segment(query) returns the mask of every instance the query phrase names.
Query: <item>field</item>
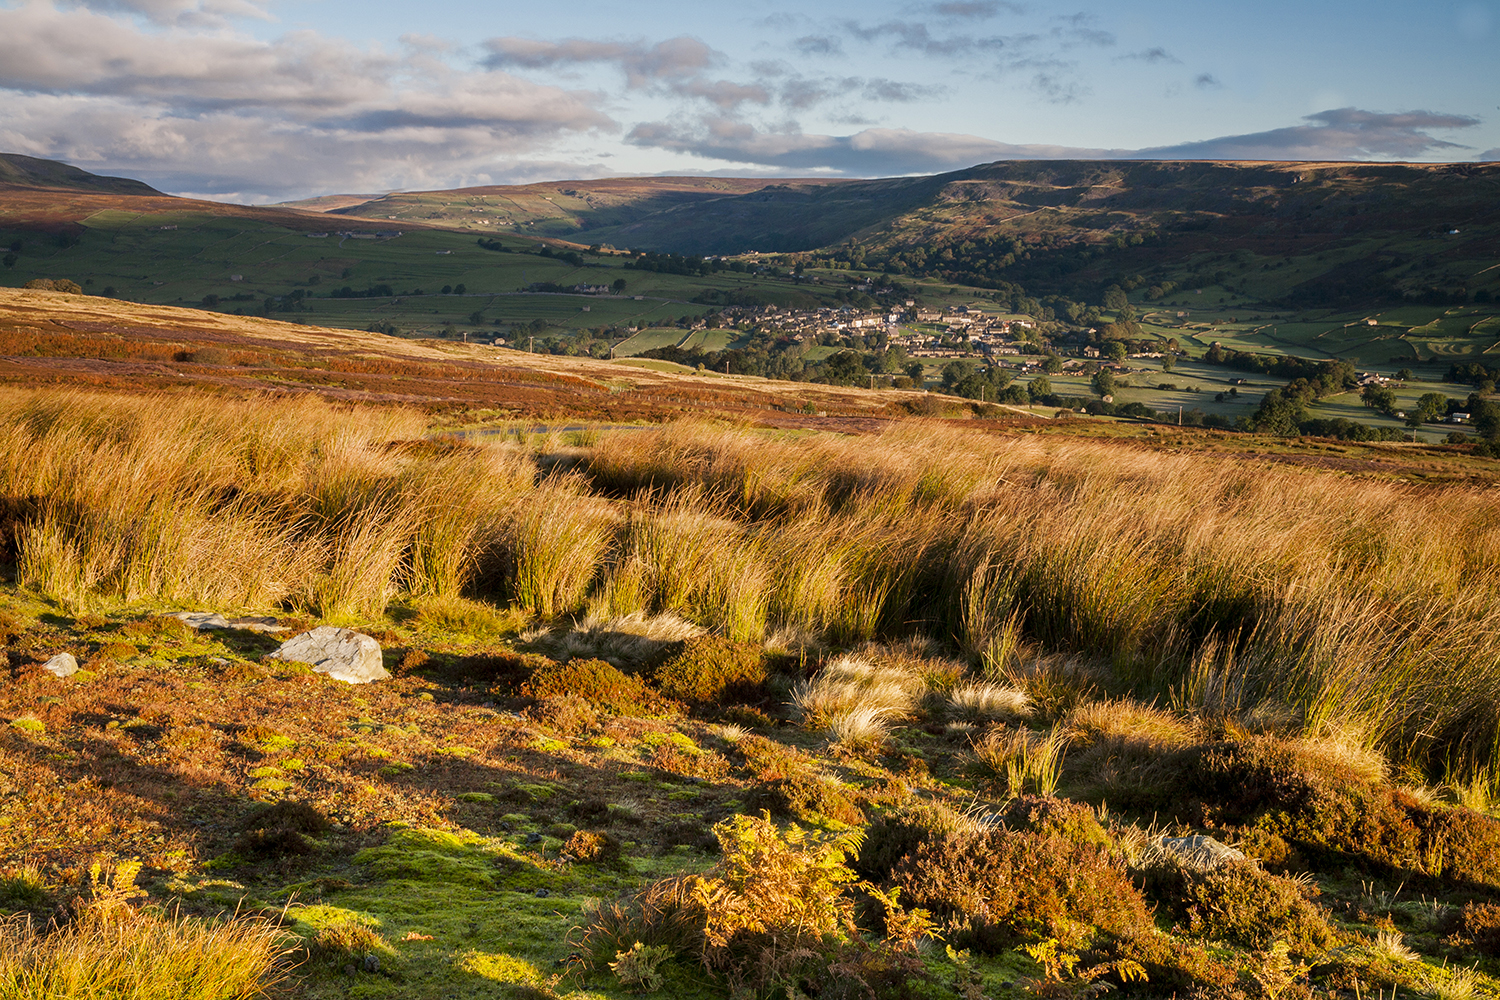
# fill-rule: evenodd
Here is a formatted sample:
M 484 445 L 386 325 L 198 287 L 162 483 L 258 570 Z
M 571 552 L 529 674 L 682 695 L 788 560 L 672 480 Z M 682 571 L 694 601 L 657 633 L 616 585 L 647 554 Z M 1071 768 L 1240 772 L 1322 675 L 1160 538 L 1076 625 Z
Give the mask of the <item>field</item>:
M 191 935 L 223 925 L 223 978 L 279 997 L 1348 996 L 1393 988 L 1438 999 L 1500 988 L 1490 900 L 1500 890 L 1500 511 L 1491 485 L 1379 477 L 1214 453 L 1207 442 L 1028 432 L 1038 423 L 891 422 L 861 436 L 693 422 L 460 437 L 441 434 L 449 414 L 350 401 L 346 394 L 0 388 L 0 495 L 6 499 L 0 622 L 10 682 L 0 691 L 0 907 L 61 928 L 39 938 L 20 925 L 0 950 L 0 985 L 19 974 L 5 955 L 87 981 L 110 940 L 125 967 L 189 976 L 196 958 Z M 242 628 L 200 632 L 167 615 L 181 609 L 297 629 L 349 625 L 377 638 L 394 677 L 351 687 L 267 655 L 281 639 Z M 1212 836 L 1254 860 L 1193 860 L 1162 838 Z M 83 669 L 63 680 L 37 665 L 70 651 Z M 182 957 L 131 965 L 140 948 Z
M 533 239 L 502 237 L 498 241 L 518 252 L 503 253 L 478 247 L 473 236 L 427 227 L 400 230 L 400 237 L 345 239 L 338 231 L 385 232 L 364 221 L 270 210 L 243 214 L 209 213 L 193 203 L 175 208 L 173 199 L 157 198 L 137 207 L 75 212 L 77 235 L 57 237 L 21 227 L 9 228 L 0 213 L 0 244 L 20 243 L 17 261 L 0 278 L 14 287 L 34 278 L 69 278 L 90 292 L 148 304 L 196 305 L 213 295 L 216 310 L 256 314 L 269 297 L 279 311 L 293 295 L 299 296 L 286 315 L 321 325 L 362 329 L 373 323 L 390 324 L 403 333 L 420 336 L 456 335 L 455 330 L 492 337 L 539 319 L 559 331 L 649 325 L 702 315 L 709 307 L 687 301 L 707 290 L 759 290 L 776 298 L 789 292 L 788 281 L 738 273 L 693 278 L 622 269 L 624 257 L 584 254 L 582 267 L 531 253 L 543 244 Z M 621 277 L 627 281 L 626 295 L 522 294 L 529 284 L 610 284 Z M 383 284 L 392 292 L 371 297 L 330 298 L 330 292 L 346 287 L 360 293 Z M 463 285 L 464 294 L 441 294 L 441 288 Z

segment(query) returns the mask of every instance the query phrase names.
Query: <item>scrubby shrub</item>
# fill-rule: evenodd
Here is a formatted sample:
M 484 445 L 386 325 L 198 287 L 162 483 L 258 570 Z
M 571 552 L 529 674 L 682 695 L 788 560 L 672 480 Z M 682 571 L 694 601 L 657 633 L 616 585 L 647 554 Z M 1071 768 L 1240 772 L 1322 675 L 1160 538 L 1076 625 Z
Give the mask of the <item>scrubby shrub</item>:
M 563 846 L 563 852 L 576 861 L 603 864 L 610 864 L 618 861 L 621 855 L 621 845 L 619 839 L 607 831 L 578 830 L 573 833 Z
M 1400 790 L 1376 783 L 1380 769 L 1359 753 L 1342 754 L 1326 743 L 1254 737 L 1188 746 L 1173 752 L 1115 762 L 1118 777 L 1111 790 L 1111 802 L 1134 808 L 1163 810 L 1194 824 L 1213 823 L 1248 826 L 1257 840 L 1282 841 L 1306 855 L 1359 861 L 1376 870 L 1409 871 L 1477 887 L 1500 888 L 1500 821 L 1466 809 L 1429 806 Z
M 1111 838 L 1100 823 L 1093 809 L 1084 804 L 1049 796 L 1022 795 L 1013 800 L 1000 815 L 1000 820 L 1010 829 L 1037 833 L 1049 837 L 1059 837 L 1077 844 L 1111 845 Z
M 971 946 L 988 953 L 999 953 L 1020 939 L 1053 937 L 1069 948 L 1086 940 L 1095 928 L 1120 935 L 1151 924 L 1142 895 L 1129 879 L 1122 857 L 1097 844 L 1079 844 L 1059 837 L 996 827 L 973 832 L 959 832 L 923 841 L 895 866 L 891 879 L 913 903 L 938 914 L 956 946 Z
M 530 718 L 566 736 L 576 735 L 598 724 L 600 717 L 599 713 L 588 700 L 573 694 L 566 694 L 541 698 L 526 714 Z
M 1458 925 L 1454 937 L 1470 942 L 1475 951 L 1490 957 L 1500 957 L 1500 904 L 1489 902 L 1471 902 L 1466 904 L 1458 916 Z
M 1246 948 L 1263 951 L 1279 940 L 1287 943 L 1293 955 L 1306 958 L 1324 951 L 1334 943 L 1334 932 L 1323 911 L 1308 899 L 1308 890 L 1296 880 L 1265 872 L 1252 860 L 1228 860 L 1212 868 L 1191 867 L 1172 857 L 1161 857 L 1141 874 L 1146 895 L 1190 935 L 1231 942 Z
M 288 800 L 280 802 L 252 813 L 245 822 L 243 832 L 235 844 L 235 850 L 246 855 L 264 857 L 276 857 L 312 852 L 314 845 L 308 838 L 324 833 L 329 829 L 329 821 L 316 808 L 306 803 Z
M 851 825 L 863 823 L 865 816 L 851 791 L 834 776 L 811 772 L 802 772 L 770 780 L 753 789 L 745 799 L 750 808 L 769 811 L 773 814 L 811 822 L 823 817 Z
M 867 828 L 854 864 L 855 870 L 863 877 L 872 881 L 882 881 L 918 847 L 929 840 L 941 838 L 953 833 L 978 831 L 979 827 L 973 818 L 955 811 L 940 803 L 921 801 L 876 818 Z
M 602 660 L 575 660 L 564 663 L 550 663 L 535 670 L 519 689 L 522 696 L 539 700 L 571 696 L 582 698 L 597 708 L 617 715 L 634 716 L 658 716 L 669 713 L 670 703 L 655 692 L 640 678 L 629 676 Z
M 1145 969 L 1153 996 L 1171 992 L 1177 995 L 1210 996 L 1229 998 L 1247 995 L 1240 987 L 1240 978 L 1235 968 L 1215 957 L 1200 943 L 1175 939 L 1157 932 L 1149 926 L 1141 926 L 1121 935 L 1102 937 L 1085 955 L 1085 960 L 1100 964 L 1133 960 Z
M 757 701 L 764 697 L 764 684 L 768 676 L 762 649 L 754 644 L 734 642 L 711 635 L 701 635 L 686 640 L 681 651 L 659 666 L 653 676 L 654 683 L 664 696 L 699 706 L 720 706 L 733 701 Z
M 743 770 L 757 783 L 746 798 L 751 807 L 806 821 L 815 821 L 820 815 L 846 823 L 855 824 L 864 822 L 864 815 L 851 789 L 824 773 L 813 759 L 795 749 L 754 734 L 744 734 L 733 746 L 743 759 Z

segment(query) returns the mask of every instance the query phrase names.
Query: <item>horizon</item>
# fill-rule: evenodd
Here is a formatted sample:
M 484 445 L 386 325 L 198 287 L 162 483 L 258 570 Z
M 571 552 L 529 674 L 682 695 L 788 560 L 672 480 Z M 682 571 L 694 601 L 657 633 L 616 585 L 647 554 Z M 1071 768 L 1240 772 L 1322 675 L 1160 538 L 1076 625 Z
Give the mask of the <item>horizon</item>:
M 543 10 L 445 0 L 420 12 L 383 0 L 354 7 L 340 3 L 289 4 L 274 0 L 0 0 L 0 148 L 145 182 L 170 194 L 257 205 L 354 192 L 416 191 L 617 177 L 728 176 L 771 180 L 918 176 L 1008 160 L 1402 163 L 1482 162 L 1500 159 L 1500 125 L 1469 77 L 1495 35 L 1495 3 L 1380 3 L 1357 19 L 1280 2 L 1249 11 L 1227 3 L 1187 6 L 1172 0 L 1133 0 L 1105 11 L 988 0 L 798 6 L 767 0 L 724 13 L 641 3 L 627 11 L 585 0 L 565 26 Z

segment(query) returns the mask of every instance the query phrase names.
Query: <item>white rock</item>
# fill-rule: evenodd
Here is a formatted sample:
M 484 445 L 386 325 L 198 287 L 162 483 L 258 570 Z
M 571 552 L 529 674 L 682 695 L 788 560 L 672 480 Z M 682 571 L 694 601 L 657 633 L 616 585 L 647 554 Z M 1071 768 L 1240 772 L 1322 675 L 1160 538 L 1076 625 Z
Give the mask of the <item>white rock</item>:
M 374 638 L 348 629 L 320 626 L 310 631 L 298 634 L 285 642 L 270 658 L 309 664 L 317 672 L 348 683 L 358 684 L 387 679 L 391 676 L 382 665 L 381 647 Z
M 42 665 L 42 669 L 59 678 L 66 678 L 78 672 L 79 666 L 76 659 L 71 653 L 63 652 L 52 657 Z

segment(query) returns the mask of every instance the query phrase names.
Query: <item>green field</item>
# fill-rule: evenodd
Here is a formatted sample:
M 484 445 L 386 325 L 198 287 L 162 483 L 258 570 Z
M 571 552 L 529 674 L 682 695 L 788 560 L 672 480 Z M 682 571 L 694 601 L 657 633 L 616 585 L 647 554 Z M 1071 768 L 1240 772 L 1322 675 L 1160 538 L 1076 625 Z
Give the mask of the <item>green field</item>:
M 33 278 L 70 278 L 90 292 L 152 304 L 197 305 L 213 294 L 221 311 L 259 312 L 267 298 L 282 300 L 300 292 L 302 305 L 277 317 L 328 326 L 362 329 L 373 322 L 393 324 L 404 333 L 433 335 L 447 328 L 486 332 L 539 320 L 564 330 L 663 325 L 714 308 L 687 301 L 707 290 L 748 290 L 781 298 L 794 290 L 790 279 L 726 272 L 700 278 L 626 270 L 622 256 L 584 254 L 582 268 L 529 252 L 500 253 L 479 247 L 471 235 L 435 229 L 407 230 L 397 238 L 344 240 L 335 233 L 344 220 L 328 216 L 328 235 L 321 238 L 264 222 L 185 211 L 141 214 L 109 210 L 90 215 L 76 244 L 64 246 L 50 238 L 22 231 L 0 232 L 0 243 L 22 242 L 15 265 L 0 272 L 0 283 L 16 287 Z M 609 284 L 621 277 L 628 281 L 624 296 L 521 293 L 529 284 Z M 359 292 L 376 285 L 391 285 L 393 296 L 335 298 L 329 293 L 347 286 Z M 539 245 L 517 237 L 501 240 L 518 251 L 531 251 Z M 803 285 L 794 291 L 828 299 L 833 291 Z M 440 294 L 443 286 L 465 286 L 465 294 Z

